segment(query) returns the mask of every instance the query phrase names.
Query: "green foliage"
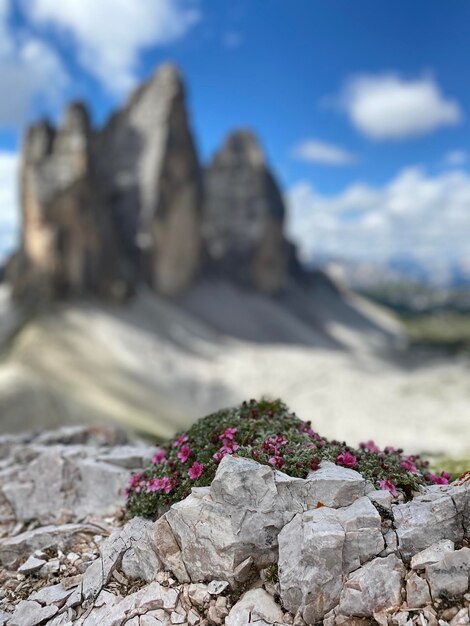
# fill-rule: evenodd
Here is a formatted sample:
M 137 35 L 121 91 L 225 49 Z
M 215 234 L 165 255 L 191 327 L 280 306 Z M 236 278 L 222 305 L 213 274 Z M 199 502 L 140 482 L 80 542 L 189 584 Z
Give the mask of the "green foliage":
M 274 584 L 279 582 L 279 577 L 278 564 L 274 563 L 267 567 L 265 571 L 265 575 L 266 581 Z
M 373 442 L 368 442 L 355 449 L 343 442 L 327 440 L 313 431 L 309 422 L 303 422 L 279 400 L 272 401 L 263 399 L 258 402 L 252 400 L 237 407 L 221 410 L 200 420 L 187 431 L 166 444 L 157 448 L 153 463 L 142 472 L 133 476 L 127 491 L 128 495 L 127 507 L 129 516 L 137 515 L 154 518 L 174 503 L 184 499 L 194 487 L 203 487 L 211 484 L 220 461 L 227 454 L 233 454 L 253 459 L 262 464 L 267 464 L 291 476 L 305 478 L 310 471 L 317 469 L 323 459 L 355 469 L 375 485 L 387 488 L 393 492 L 398 489 L 408 497 L 422 485 L 432 482 L 446 482 L 447 478 L 428 474 L 427 463 L 418 457 L 404 457 L 401 450 L 386 449 L 380 452 Z

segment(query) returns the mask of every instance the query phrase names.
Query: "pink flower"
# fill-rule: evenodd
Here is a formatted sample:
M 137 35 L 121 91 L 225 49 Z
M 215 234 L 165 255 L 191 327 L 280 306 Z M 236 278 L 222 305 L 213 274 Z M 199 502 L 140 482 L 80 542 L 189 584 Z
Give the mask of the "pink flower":
M 337 456 L 336 460 L 336 464 L 341 465 L 345 467 L 352 468 L 356 466 L 357 464 L 357 458 L 352 454 L 350 452 L 344 451 Z
M 187 445 L 183 445 L 178 452 L 177 455 L 178 458 L 181 463 L 186 463 L 191 454 L 191 450 L 189 446 Z
M 201 462 L 195 461 L 191 467 L 189 468 L 188 473 L 189 477 L 194 480 L 195 479 L 199 478 L 202 474 L 204 470 L 204 466 Z
M 417 468 L 412 457 L 408 458 L 406 458 L 401 461 L 400 464 L 401 467 L 410 472 L 416 472 Z
M 181 447 L 182 445 L 188 441 L 188 436 L 185 434 L 181 434 L 183 435 L 178 436 L 173 443 L 173 447 Z
M 317 441 L 321 439 L 320 435 L 313 430 L 310 425 L 310 422 L 305 422 L 300 424 L 299 428 L 301 432 L 306 434 L 310 437 L 317 440 Z
M 161 490 L 161 478 L 154 478 L 146 482 L 146 492 L 149 493 L 156 492 Z
M 441 472 L 439 476 L 432 474 L 427 475 L 427 477 L 433 484 L 440 485 L 445 485 L 449 484 L 449 483 L 451 476 L 449 473 L 445 472 Z
M 167 494 L 171 493 L 174 487 L 174 484 L 172 479 L 168 477 L 158 478 L 150 479 L 146 484 L 146 492 L 149 493 L 163 491 Z
M 233 453 L 241 447 L 235 442 L 229 440 L 225 440 L 223 445 L 220 450 L 224 455 L 227 454 L 231 454 Z
M 389 479 L 385 480 L 380 480 L 378 483 L 381 489 L 389 491 L 392 495 L 394 497 L 398 497 L 399 494 L 394 483 Z
M 140 492 L 145 483 L 145 481 L 143 481 L 143 478 L 141 473 L 137 473 L 133 475 L 132 475 L 129 481 L 129 484 L 125 491 L 127 495 L 135 491 L 136 492 Z
M 378 453 L 380 452 L 380 448 L 376 445 L 374 441 L 370 440 L 369 441 L 361 443 L 359 445 L 361 449 L 364 449 L 374 453 Z
M 164 477 L 160 480 L 162 480 L 162 488 L 165 492 L 166 494 L 170 494 L 174 487 L 174 482 L 171 478 L 167 477 Z
M 285 465 L 285 463 L 284 459 L 280 456 L 274 456 L 270 458 L 269 457 L 268 463 L 273 466 L 280 469 L 281 468 Z
M 273 456 L 278 456 L 280 452 L 280 449 L 288 443 L 288 439 L 282 435 L 277 435 L 267 438 L 263 443 L 263 449 L 269 453 L 275 455 Z
M 152 463 L 156 465 L 162 464 L 164 461 L 166 457 L 167 453 L 165 449 L 158 447 L 157 447 L 156 451 L 152 459 Z
M 235 435 L 239 432 L 237 428 L 229 428 L 231 427 L 227 428 L 220 434 L 219 439 L 220 440 L 233 440 Z
M 216 462 L 216 463 L 220 463 L 220 461 L 224 458 L 225 454 L 223 452 L 219 451 L 213 455 L 213 457 Z

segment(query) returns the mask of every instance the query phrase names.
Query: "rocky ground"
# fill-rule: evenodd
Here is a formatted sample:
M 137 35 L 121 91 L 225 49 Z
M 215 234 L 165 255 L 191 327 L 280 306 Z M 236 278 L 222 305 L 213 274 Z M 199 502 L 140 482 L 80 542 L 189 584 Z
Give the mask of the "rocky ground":
M 115 429 L 79 427 L 43 434 L 0 437 L 0 625 L 12 626 L 158 626 L 174 624 L 239 626 L 256 622 L 257 626 L 323 623 L 327 626 L 357 625 L 375 623 L 386 626 L 467 626 L 470 622 L 470 479 L 465 476 L 448 486 L 429 487 L 407 504 L 384 491 L 376 491 L 357 472 L 325 462 L 305 479 L 296 479 L 247 459 L 225 456 L 210 487 L 195 489 L 187 499 L 175 505 L 155 522 L 138 518 L 124 521 L 124 487 L 131 472 L 143 466 L 153 453 L 152 446 L 130 440 Z

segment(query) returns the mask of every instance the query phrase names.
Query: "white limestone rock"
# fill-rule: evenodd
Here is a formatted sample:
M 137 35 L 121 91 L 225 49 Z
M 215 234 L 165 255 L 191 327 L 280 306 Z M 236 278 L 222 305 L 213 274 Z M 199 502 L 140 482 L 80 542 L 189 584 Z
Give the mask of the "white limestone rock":
M 21 601 L 17 606 L 7 626 L 38 626 L 51 618 L 57 614 L 58 610 L 57 606 L 48 606 L 42 607 L 38 602 L 30 601 Z
M 412 572 L 407 579 L 406 584 L 407 605 L 411 608 L 419 608 L 427 606 L 431 604 L 431 598 L 429 586 L 426 580 L 420 577 L 416 572 Z
M 343 552 L 346 536 L 345 531 L 330 509 L 320 509 L 297 515 L 279 534 L 279 580 L 283 607 L 295 614 L 298 610 L 301 617 L 308 623 L 313 624 L 321 620 L 338 602 L 342 588 L 343 576 Z
M 309 623 L 321 620 L 338 602 L 344 576 L 381 552 L 384 547 L 380 516 L 368 497 L 362 497 L 346 508 L 334 509 L 324 507 L 298 515 L 279 534 L 279 577 L 282 601 L 287 609 L 294 613 L 299 610 L 303 618 Z
M 226 626 L 245 626 L 252 623 L 259 625 L 264 623 L 270 625 L 283 623 L 284 616 L 281 608 L 266 591 L 260 588 L 247 591 L 242 597 L 232 608 L 225 621 Z
M 446 539 L 455 542 L 460 542 L 464 538 L 463 521 L 463 514 L 457 510 L 452 498 L 444 493 L 438 492 L 419 496 L 407 503 L 392 506 L 395 527 L 397 532 L 400 553 L 404 559 L 409 559 L 419 552 L 440 541 Z
M 41 550 L 52 547 L 58 547 L 63 548 L 79 533 L 95 534 L 102 531 L 102 529 L 91 524 L 64 524 L 56 526 L 51 525 L 24 532 L 16 536 L 0 540 L 0 563 L 9 568 L 13 568 L 21 563 L 28 556 L 37 550 Z
M 392 509 L 393 497 L 389 491 L 385 490 L 374 490 L 368 493 L 367 492 L 367 497 L 375 504 L 389 511 Z
M 467 592 L 469 588 L 470 572 L 470 548 L 463 548 L 457 551 L 446 553 L 439 562 L 426 566 L 426 576 L 430 586 L 431 594 L 434 600 L 438 599 L 443 594 L 450 596 L 455 596 L 463 594 Z
M 39 590 L 34 592 L 29 598 L 29 600 L 36 601 L 43 605 L 54 605 L 61 608 L 74 591 L 74 588 L 66 589 L 62 583 L 60 583 L 55 585 L 44 587 Z
M 339 613 L 347 616 L 366 617 L 372 617 L 374 613 L 390 608 L 400 606 L 402 601 L 401 590 L 405 574 L 405 568 L 403 562 L 393 554 L 385 558 L 376 558 L 351 574 L 344 584 L 339 603 Z
M 380 553 L 384 548 L 384 540 L 381 529 L 381 519 L 379 514 L 367 496 L 357 500 L 347 508 L 337 510 L 337 518 L 346 533 L 343 557 L 343 572 L 346 574 L 356 569 L 366 562 Z
M 37 558 L 32 555 L 17 569 L 20 574 L 31 574 L 36 572 L 42 568 L 46 564 L 45 560 Z
M 426 566 L 437 562 L 441 560 L 445 554 L 454 551 L 454 542 L 447 540 L 442 540 L 413 556 L 410 565 L 413 570 L 424 570 Z
M 339 466 L 331 462 L 323 461 L 318 470 L 309 473 L 307 479 L 309 486 L 309 495 L 311 499 L 311 508 L 313 508 L 319 503 L 327 507 L 337 508 L 347 506 L 351 504 L 357 499 L 366 495 L 366 481 L 359 473 L 351 469 Z
M 153 526 L 152 522 L 139 518 L 134 518 L 121 529 L 114 531 L 106 541 L 100 546 L 100 558 L 93 562 L 84 573 L 81 588 L 81 592 L 85 600 L 96 598 L 102 588 L 106 585 L 114 571 L 119 567 L 126 552 L 140 545 L 140 550 L 145 544 L 149 551 L 153 551 L 153 543 L 152 532 Z M 156 559 L 155 563 L 159 563 Z

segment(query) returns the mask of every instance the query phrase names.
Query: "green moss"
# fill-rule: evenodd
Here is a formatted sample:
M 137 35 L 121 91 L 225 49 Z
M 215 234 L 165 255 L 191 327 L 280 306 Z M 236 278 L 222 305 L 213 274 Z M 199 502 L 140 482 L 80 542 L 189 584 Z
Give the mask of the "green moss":
M 352 467 L 378 487 L 380 481 L 389 481 L 408 497 L 422 485 L 430 482 L 428 463 L 418 457 L 405 458 L 400 450 L 371 451 L 369 446 L 363 446 L 357 449 L 350 447 L 344 442 L 327 440 L 312 430 L 309 422 L 302 422 L 281 400 L 264 400 L 245 402 L 240 406 L 219 411 L 201 419 L 186 432 L 157 449 L 161 458 L 147 467 L 143 473 L 134 475 L 129 486 L 127 507 L 129 516 L 139 515 L 154 518 L 171 505 L 185 498 L 193 487 L 203 487 L 211 484 L 222 456 L 231 453 L 273 466 L 291 476 L 304 478 L 324 460 Z M 409 471 L 401 465 L 409 461 L 416 467 L 416 471 Z

